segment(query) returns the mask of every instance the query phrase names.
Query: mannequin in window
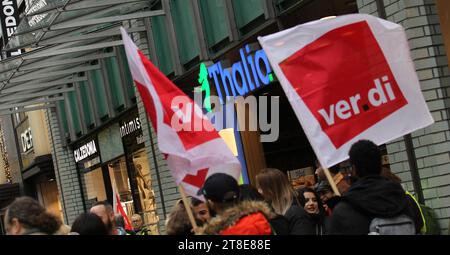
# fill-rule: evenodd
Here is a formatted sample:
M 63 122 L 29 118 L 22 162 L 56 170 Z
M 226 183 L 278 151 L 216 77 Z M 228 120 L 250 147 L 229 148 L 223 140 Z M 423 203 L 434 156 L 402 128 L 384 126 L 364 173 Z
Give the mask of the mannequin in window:
M 140 164 L 136 164 L 135 169 L 136 167 L 136 177 L 137 183 L 141 197 L 142 202 L 143 201 L 145 209 L 147 210 L 148 204 L 147 206 L 147 202 L 150 198 L 151 200 L 152 194 L 150 187 L 150 184 L 146 181 L 144 176 L 142 167 Z

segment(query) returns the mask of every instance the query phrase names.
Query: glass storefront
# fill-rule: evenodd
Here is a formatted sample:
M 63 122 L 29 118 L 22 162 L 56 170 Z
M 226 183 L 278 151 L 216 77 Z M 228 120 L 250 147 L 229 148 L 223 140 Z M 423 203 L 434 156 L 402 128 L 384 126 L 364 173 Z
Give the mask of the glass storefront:
M 156 213 L 156 207 L 154 193 L 152 189 L 152 183 L 150 169 L 148 160 L 145 149 L 142 149 L 132 154 L 133 163 L 136 173 L 136 180 L 137 186 L 139 190 L 139 195 L 143 214 L 143 218 L 144 222 L 150 230 L 155 234 L 158 230 L 157 226 L 159 219 Z
M 101 168 L 97 168 L 93 170 L 82 175 L 83 177 L 83 182 L 85 183 L 86 191 L 86 196 L 89 201 L 102 201 L 107 200 L 107 197 L 105 187 L 102 170 Z
M 125 157 L 121 157 L 121 158 L 108 164 L 108 168 L 110 180 L 113 189 L 117 190 L 118 195 L 128 217 L 130 218 L 136 211 L 133 204 L 133 199 L 131 187 L 126 165 Z
M 98 133 L 96 137 L 88 139 L 79 143 L 74 149 L 75 156 L 78 168 L 81 172 L 81 179 L 84 192 L 86 209 L 88 210 L 95 202 L 107 200 L 112 204 L 114 190 L 119 196 L 121 204 L 129 219 L 135 214 L 141 215 L 145 226 L 150 230 L 152 234 L 159 234 L 158 223 L 159 219 L 156 213 L 156 207 L 154 195 L 152 188 L 151 170 L 143 140 L 140 122 L 136 111 L 125 115 L 120 121 L 110 125 Z
M 62 209 L 58 196 L 58 189 L 56 181 L 53 179 L 47 182 L 43 182 L 39 183 L 36 184 L 37 193 L 39 202 L 50 212 L 54 215 L 58 217 L 61 221 L 63 220 L 62 213 Z

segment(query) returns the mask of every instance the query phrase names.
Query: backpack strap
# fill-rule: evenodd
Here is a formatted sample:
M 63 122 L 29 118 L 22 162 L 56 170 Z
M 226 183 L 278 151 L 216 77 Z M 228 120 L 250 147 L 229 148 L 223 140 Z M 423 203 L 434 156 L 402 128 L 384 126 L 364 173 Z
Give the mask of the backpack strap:
M 411 197 L 416 204 L 419 209 L 423 223 L 423 226 L 421 230 L 419 231 L 422 233 L 426 233 L 427 231 L 426 221 L 420 205 L 414 196 L 408 191 L 405 191 L 406 195 Z

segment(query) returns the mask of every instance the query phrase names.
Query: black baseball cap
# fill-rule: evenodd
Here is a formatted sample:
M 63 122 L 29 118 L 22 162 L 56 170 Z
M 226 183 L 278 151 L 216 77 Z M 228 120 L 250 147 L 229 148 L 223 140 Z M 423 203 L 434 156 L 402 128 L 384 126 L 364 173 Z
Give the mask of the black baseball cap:
M 202 188 L 199 190 L 198 195 L 204 195 L 208 199 L 212 200 L 213 202 L 217 202 L 221 203 L 230 202 L 238 199 L 239 195 L 239 186 L 236 180 L 232 176 L 222 173 L 215 173 L 207 178 Z

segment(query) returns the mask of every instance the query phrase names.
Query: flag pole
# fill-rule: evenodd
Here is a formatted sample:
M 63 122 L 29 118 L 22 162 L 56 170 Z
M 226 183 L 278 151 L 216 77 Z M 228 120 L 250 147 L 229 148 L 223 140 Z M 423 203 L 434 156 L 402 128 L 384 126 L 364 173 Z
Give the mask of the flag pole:
M 323 167 L 324 172 L 332 189 L 335 194 L 335 195 L 340 196 L 341 196 L 340 192 L 338 191 L 340 190 L 338 190 L 333 178 L 332 177 L 328 168 Z
M 195 220 L 190 203 L 190 202 L 187 198 L 186 194 L 182 185 L 181 183 L 179 186 L 179 188 L 180 192 L 185 209 L 187 213 L 192 226 L 193 226 L 193 230 L 196 231 L 198 227 Z

